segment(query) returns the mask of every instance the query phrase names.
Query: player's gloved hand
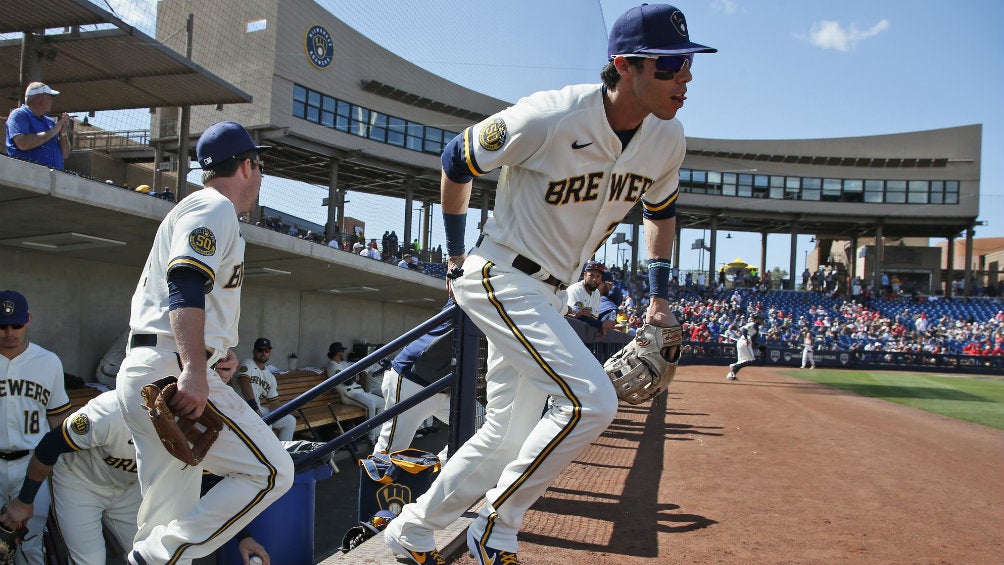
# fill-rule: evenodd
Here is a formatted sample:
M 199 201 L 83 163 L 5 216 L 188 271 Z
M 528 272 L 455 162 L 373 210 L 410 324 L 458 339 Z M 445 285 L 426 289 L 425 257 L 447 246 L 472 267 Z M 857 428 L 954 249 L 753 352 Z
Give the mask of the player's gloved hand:
M 9 530 L 16 530 L 25 525 L 28 520 L 32 517 L 34 510 L 33 504 L 27 504 L 21 501 L 19 498 L 15 497 L 4 507 L 2 515 L 0 515 L 0 523 Z
M 270 565 L 270 558 L 268 552 L 252 537 L 246 537 L 239 541 L 238 545 L 238 549 L 243 560 L 244 565 L 251 565 L 250 560 L 252 555 L 257 555 L 261 560 L 261 565 Z
M 447 289 L 450 298 L 455 300 L 452 286 L 453 280 L 463 275 L 463 265 L 468 255 L 464 254 L 459 256 L 451 256 L 448 258 L 446 279 Z
M 668 300 L 652 296 L 646 314 L 646 323 L 661 327 L 667 327 L 678 326 L 679 323 L 675 316 L 670 312 Z M 675 347 L 669 352 L 671 358 L 675 358 L 676 354 Z

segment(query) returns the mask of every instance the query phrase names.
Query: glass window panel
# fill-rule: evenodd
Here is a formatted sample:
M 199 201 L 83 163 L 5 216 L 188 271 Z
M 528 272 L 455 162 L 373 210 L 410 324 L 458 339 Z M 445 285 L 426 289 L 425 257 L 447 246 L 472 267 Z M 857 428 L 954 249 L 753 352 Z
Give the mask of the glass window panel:
M 337 100 L 333 98 L 325 95 L 322 99 L 322 110 L 326 112 L 334 112 L 336 106 Z
M 718 172 L 707 172 L 707 182 L 710 184 L 721 184 L 722 180 L 722 173 Z
M 928 181 L 921 181 L 913 180 L 908 182 L 908 186 L 909 192 L 914 193 L 927 193 L 929 189 Z
M 785 186 L 790 189 L 797 189 L 801 187 L 801 177 L 787 177 Z
M 706 171 L 698 170 L 693 170 L 693 182 L 698 183 L 705 183 L 707 179 Z
M 346 117 L 350 116 L 351 112 L 351 105 L 344 101 L 338 100 L 337 102 L 336 113 L 337 115 Z
M 680 177 L 681 181 L 690 181 L 691 179 L 691 172 L 693 172 L 689 169 L 680 168 Z
M 881 192 L 884 187 L 884 181 L 880 180 L 864 180 L 864 186 L 866 191 L 876 191 Z
M 820 178 L 802 178 L 802 185 L 803 189 L 818 189 L 822 186 Z
M 315 123 L 319 122 L 319 112 L 320 112 L 318 108 L 314 106 L 308 106 L 307 108 L 306 119 Z
M 774 199 L 784 199 L 785 196 L 783 187 L 770 187 L 769 198 Z
M 944 193 L 944 181 L 931 181 L 930 186 L 930 190 L 932 194 L 937 193 Z
M 781 176 L 770 176 L 770 187 L 783 187 L 784 185 L 785 177 Z
M 313 91 L 308 91 L 308 95 L 307 100 L 308 105 L 318 107 L 320 106 L 321 98 L 321 94 L 317 92 Z
M 735 184 L 722 184 L 722 195 L 729 196 L 737 196 L 737 188 Z
M 754 175 L 754 183 L 753 183 L 755 187 L 764 188 L 768 186 L 768 175 Z
M 946 192 L 944 199 L 944 204 L 959 204 L 959 195 L 957 192 L 953 193 Z
M 294 101 L 302 102 L 306 102 L 307 96 L 307 90 L 305 87 L 298 85 L 294 85 L 293 98 Z
M 906 199 L 906 192 L 899 192 L 891 191 L 886 193 L 886 203 L 905 203 Z
M 865 192 L 864 197 L 864 202 L 871 203 L 881 203 L 883 200 L 883 194 L 880 189 L 879 191 L 869 191 Z
M 908 203 L 915 204 L 924 204 L 928 203 L 928 192 L 910 192 L 908 195 Z
M 737 177 L 736 173 L 723 173 L 722 178 L 722 182 L 728 184 L 737 184 Z
M 820 189 L 808 189 L 803 187 L 802 192 L 802 200 L 816 201 L 820 200 Z
M 337 114 L 335 121 L 335 129 L 345 132 L 349 132 L 349 125 L 350 121 L 347 115 L 343 115 Z
M 320 124 L 326 127 L 330 128 L 334 127 L 334 122 L 335 116 L 333 112 L 325 111 L 321 111 Z
M 753 185 L 753 175 L 749 174 L 738 174 L 738 183 L 742 185 Z
M 752 185 L 739 185 L 737 195 L 741 197 L 752 197 Z
M 411 122 L 407 122 L 406 127 L 406 147 L 412 150 L 421 152 L 423 149 L 423 141 L 422 137 L 423 131 L 423 126 Z
M 887 192 L 906 192 L 906 181 L 900 180 L 887 180 L 886 183 L 886 188 Z
M 945 193 L 954 193 L 958 194 L 959 190 L 959 181 L 945 181 Z
M 305 115 L 305 109 L 306 107 L 304 102 L 300 101 L 294 101 L 293 106 L 292 114 L 296 117 L 303 118 Z
M 839 191 L 842 184 L 840 179 L 826 178 L 823 181 L 823 191 Z
M 939 192 L 938 193 L 932 192 L 930 196 L 930 204 L 944 204 L 944 194 Z
M 843 190 L 846 192 L 863 192 L 863 181 L 856 179 L 844 179 L 843 184 Z

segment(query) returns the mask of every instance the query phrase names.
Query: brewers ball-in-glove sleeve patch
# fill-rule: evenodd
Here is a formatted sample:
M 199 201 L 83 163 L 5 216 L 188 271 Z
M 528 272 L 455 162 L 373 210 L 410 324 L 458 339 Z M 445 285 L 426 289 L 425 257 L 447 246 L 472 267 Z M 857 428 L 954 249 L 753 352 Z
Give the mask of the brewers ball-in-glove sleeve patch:
M 170 454 L 189 465 L 198 465 L 205 456 L 217 438 L 224 425 L 219 415 L 207 407 L 198 419 L 193 420 L 176 416 L 170 407 L 170 400 L 177 391 L 177 378 L 170 376 L 144 386 L 141 392 L 150 417 L 161 441 Z
M 682 351 L 682 326 L 663 327 L 647 324 L 637 330 L 635 338 L 604 363 L 604 368 L 613 383 L 619 398 L 631 404 L 638 404 L 649 400 L 668 388 L 674 376 Z

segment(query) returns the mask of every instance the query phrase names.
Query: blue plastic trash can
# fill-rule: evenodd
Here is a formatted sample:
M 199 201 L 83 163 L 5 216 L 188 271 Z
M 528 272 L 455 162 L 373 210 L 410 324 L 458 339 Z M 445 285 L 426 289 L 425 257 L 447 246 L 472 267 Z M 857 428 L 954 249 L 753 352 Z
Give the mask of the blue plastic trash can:
M 315 494 L 317 481 L 332 477 L 332 469 L 327 465 L 321 465 L 295 475 L 293 485 L 284 495 L 265 510 L 250 523 L 248 529 L 254 539 L 268 551 L 272 565 L 314 565 Z M 220 565 L 244 565 L 238 549 L 238 540 L 232 538 L 218 552 Z

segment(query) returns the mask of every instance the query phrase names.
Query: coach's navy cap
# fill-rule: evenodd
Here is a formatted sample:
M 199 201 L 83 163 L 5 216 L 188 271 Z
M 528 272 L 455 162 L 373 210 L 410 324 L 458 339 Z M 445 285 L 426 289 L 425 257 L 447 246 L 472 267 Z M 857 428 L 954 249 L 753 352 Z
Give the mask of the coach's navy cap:
M 272 344 L 268 338 L 257 338 L 253 345 L 253 349 L 257 350 L 258 349 L 272 349 Z
M 614 277 L 612 272 L 610 271 L 603 271 L 601 277 L 603 282 L 612 282 L 614 281 Z
M 717 49 L 690 42 L 688 27 L 683 13 L 674 6 L 663 4 L 643 4 L 629 10 L 619 17 L 612 26 L 608 43 L 608 54 L 611 58 L 617 55 L 646 54 L 659 55 L 679 55 L 693 53 L 716 53 Z
M 583 271 L 595 270 L 602 272 L 606 271 L 606 267 L 603 263 L 596 261 L 588 261 L 584 267 Z
M 334 342 L 329 345 L 328 357 L 333 356 L 339 352 L 347 351 L 341 342 Z
M 202 169 L 209 169 L 240 154 L 252 151 L 263 152 L 271 148 L 268 146 L 257 146 L 245 128 L 236 122 L 227 121 L 214 124 L 205 130 L 198 140 L 196 149 L 198 161 Z
M 29 312 L 27 300 L 21 293 L 11 290 L 0 291 L 0 324 L 26 324 L 29 319 Z

